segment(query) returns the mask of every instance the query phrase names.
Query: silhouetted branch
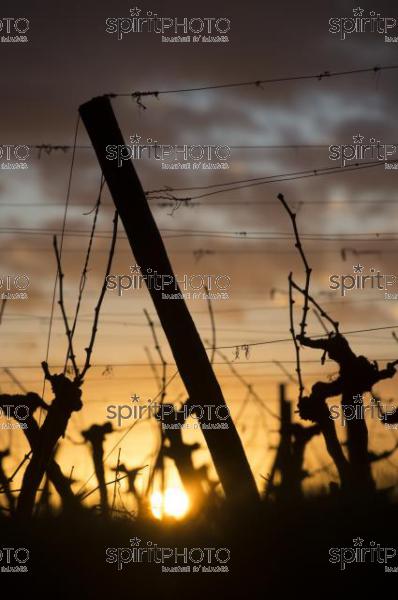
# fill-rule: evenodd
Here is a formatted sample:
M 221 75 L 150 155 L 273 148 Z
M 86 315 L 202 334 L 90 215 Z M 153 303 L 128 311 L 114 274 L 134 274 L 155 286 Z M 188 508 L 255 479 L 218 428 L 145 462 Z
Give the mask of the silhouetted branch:
M 116 480 L 118 479 L 119 469 L 120 462 L 121 448 L 119 448 L 117 461 L 116 472 L 116 477 L 114 489 L 112 504 L 111 512 L 113 512 L 115 508 L 116 496 L 117 486 L 118 484 Z
M 313 309 L 313 313 L 314 313 L 317 319 L 324 331 L 326 335 L 329 335 L 329 332 L 322 319 L 317 310 Z
M 76 358 L 73 349 L 72 336 L 72 332 L 69 326 L 68 320 L 64 303 L 63 290 L 63 281 L 64 275 L 62 271 L 61 258 L 58 250 L 57 239 L 55 235 L 53 238 L 53 244 L 56 257 L 59 276 L 59 299 L 58 304 L 60 305 L 61 311 L 63 317 L 65 328 L 68 341 L 68 356 L 71 360 L 74 372 L 76 377 L 78 377 L 79 373 L 75 358 Z M 46 376 L 47 380 L 50 378 Z
M 119 482 L 128 477 L 129 476 L 125 475 L 124 476 L 117 478 L 116 479 L 109 482 L 105 482 L 105 486 L 108 486 Z M 92 490 L 79 498 L 82 500 L 84 500 L 86 499 L 92 494 L 100 489 L 100 486 L 97 486 Z
M 338 322 L 333 320 L 322 308 L 308 292 L 307 293 L 301 288 L 292 280 L 292 285 L 295 289 L 308 298 L 309 301 L 312 302 L 319 312 L 322 317 L 329 321 L 337 333 L 339 330 L 339 324 Z
M 296 359 L 296 371 L 298 380 L 299 390 L 299 402 L 301 399 L 303 394 L 304 388 L 301 371 L 300 362 L 300 347 L 297 341 L 297 337 L 295 332 L 294 323 L 294 319 L 293 306 L 295 302 L 293 298 L 292 287 L 293 283 L 292 278 L 292 273 L 290 273 L 288 278 L 289 286 L 289 309 L 290 327 L 290 331 L 295 349 Z
M 12 482 L 18 473 L 25 463 L 26 462 L 29 460 L 32 453 L 32 449 L 30 452 L 26 454 L 13 473 L 10 477 L 8 482 Z
M 162 366 L 161 391 L 161 395 L 160 404 L 163 404 L 166 393 L 166 383 L 167 367 L 167 363 L 163 355 L 158 339 L 153 321 L 151 319 L 149 314 L 145 308 L 144 313 L 148 321 L 149 326 L 151 330 L 154 341 L 155 347 L 161 362 Z
M 90 367 L 90 360 L 96 336 L 100 311 L 105 294 L 106 293 L 107 279 L 111 269 L 114 254 L 117 236 L 118 218 L 118 212 L 115 211 L 113 222 L 113 230 L 111 243 L 107 266 L 102 289 L 95 310 L 95 314 L 91 337 L 89 345 L 86 349 L 86 361 L 81 373 L 78 377 L 78 379 L 81 383 L 85 374 Z
M 331 335 L 324 323 L 321 317 L 316 309 L 313 309 L 313 313 L 314 313 L 318 321 L 321 325 L 326 335 L 330 336 Z M 326 358 L 326 351 L 325 351 L 322 356 L 321 359 L 321 364 L 324 365 Z
M 298 250 L 303 262 L 305 269 L 305 275 L 304 302 L 302 319 L 300 325 L 300 335 L 304 335 L 306 327 L 306 319 L 309 308 L 308 305 L 309 297 L 308 297 L 311 273 L 311 269 L 308 264 L 306 257 L 303 250 L 298 231 L 296 221 L 296 214 L 291 211 L 289 207 L 284 198 L 283 194 L 278 194 L 278 198 L 282 203 L 288 214 L 291 220 L 293 228 L 296 241 L 295 246 Z
M 158 374 L 158 372 L 155 365 L 150 352 L 149 348 L 145 347 L 144 349 L 147 355 L 149 364 L 155 379 L 160 389 L 161 387 L 161 380 Z
M 105 181 L 103 175 L 101 175 L 101 179 L 100 188 L 96 204 L 94 208 L 95 212 L 85 260 L 79 284 L 79 293 L 77 302 L 75 312 L 73 323 L 71 331 L 71 341 L 74 335 L 77 323 L 81 302 L 86 282 L 87 276 L 88 265 L 91 253 L 92 245 L 94 237 L 98 215 L 100 205 L 101 201 L 102 192 Z M 68 359 L 70 348 L 68 346 L 68 350 L 65 367 L 66 366 Z
M 155 345 L 155 348 L 159 356 L 162 366 L 162 373 L 160 394 L 161 394 L 160 404 L 163 405 L 166 394 L 166 384 L 167 364 L 164 358 L 157 336 L 154 324 L 150 317 L 148 312 L 144 308 L 144 312 L 151 330 Z M 153 473 L 155 474 L 156 470 L 160 470 L 161 474 L 161 486 L 162 508 L 162 516 L 164 512 L 165 482 L 165 465 L 164 461 L 166 433 L 160 425 L 160 445 L 158 454 L 156 459 Z

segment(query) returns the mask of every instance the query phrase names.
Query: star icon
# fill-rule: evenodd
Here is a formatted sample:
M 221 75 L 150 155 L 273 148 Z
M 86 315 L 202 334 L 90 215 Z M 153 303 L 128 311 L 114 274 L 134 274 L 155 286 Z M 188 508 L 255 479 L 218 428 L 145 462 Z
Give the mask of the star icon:
M 361 264 L 358 264 L 353 266 L 354 273 L 362 273 L 362 272 L 364 268 Z
M 134 136 L 130 136 L 130 142 L 135 145 L 139 144 L 139 142 L 141 138 L 141 136 L 138 136 L 136 133 Z
M 361 403 L 363 400 L 363 398 L 361 394 L 356 394 L 358 395 L 353 396 L 354 403 Z
M 133 403 L 134 402 L 139 402 L 140 398 L 141 397 L 136 394 L 134 394 L 134 395 L 130 397 Z
M 134 17 L 139 16 L 139 15 L 141 11 L 142 10 L 137 7 L 132 8 L 134 9 L 130 9 L 130 13 L 132 17 Z
M 134 266 L 130 266 L 130 271 L 133 275 L 133 273 L 136 273 L 140 274 L 140 266 L 136 264 L 132 265 Z
M 362 142 L 364 138 L 365 137 L 359 134 L 358 134 L 353 136 L 354 143 L 358 144 L 362 144 Z
M 130 544 L 133 546 L 139 546 L 140 544 L 141 539 L 137 537 L 135 537 L 130 539 Z
M 353 539 L 354 546 L 362 546 L 364 540 L 362 538 L 358 537 Z
M 364 11 L 364 9 L 362 9 L 359 7 L 353 9 L 353 13 L 355 17 L 361 17 Z

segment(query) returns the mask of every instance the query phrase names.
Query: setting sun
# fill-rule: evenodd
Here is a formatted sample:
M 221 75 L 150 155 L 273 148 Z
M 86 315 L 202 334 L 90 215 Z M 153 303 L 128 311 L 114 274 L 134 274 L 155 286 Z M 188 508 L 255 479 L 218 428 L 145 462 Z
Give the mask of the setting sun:
M 185 516 L 189 507 L 189 500 L 187 494 L 180 488 L 168 488 L 165 492 L 163 505 L 164 514 L 179 519 Z M 156 518 L 161 519 L 162 517 L 162 493 L 159 491 L 155 491 L 151 496 L 151 506 L 152 512 Z

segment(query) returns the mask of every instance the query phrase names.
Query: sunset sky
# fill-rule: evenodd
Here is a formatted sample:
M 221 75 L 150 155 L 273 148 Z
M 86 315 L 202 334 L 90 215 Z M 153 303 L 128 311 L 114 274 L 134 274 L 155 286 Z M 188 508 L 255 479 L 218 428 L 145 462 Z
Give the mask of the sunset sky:
M 169 90 L 397 65 L 397 43 L 385 43 L 383 34 L 359 33 L 343 39 L 329 32 L 329 18 L 351 16 L 356 4 L 344 2 L 266 3 L 252 0 L 241 5 L 220 1 L 150 3 L 145 8 L 163 16 L 211 16 L 231 19 L 228 44 L 166 44 L 155 33 L 128 34 L 121 40 L 105 32 L 105 18 L 128 16 L 131 6 L 124 2 L 35 2 L 2 0 L 2 15 L 29 18 L 28 43 L 0 43 L 2 74 L 0 123 L 1 143 L 31 145 L 27 171 L 0 170 L 0 276 L 26 274 L 30 277 L 29 299 L 8 301 L 0 328 L 2 354 L 0 367 L 8 367 L 28 390 L 42 393 L 43 379 L 40 362 L 46 358 L 56 266 L 52 243 L 52 233 L 61 234 L 72 155 L 71 150 L 39 153 L 33 146 L 43 144 L 72 145 L 79 105 L 100 94 Z M 398 326 L 398 300 L 384 300 L 384 291 L 372 289 L 350 291 L 344 297 L 329 288 L 330 275 L 352 275 L 355 264 L 398 277 L 395 255 L 398 237 L 395 231 L 398 170 L 388 170 L 381 166 L 249 187 L 202 198 L 197 206 L 181 206 L 173 212 L 156 198 L 149 201 L 177 276 L 220 273 L 231 278 L 228 299 L 213 301 L 218 345 L 271 411 L 278 411 L 278 384 L 286 382 L 289 400 L 297 401 L 297 389 L 276 361 L 294 378 L 294 349 L 291 340 L 252 346 L 236 358 L 234 347 L 289 338 L 287 280 L 290 270 L 301 285 L 304 281 L 303 265 L 294 246 L 291 223 L 276 195 L 281 192 L 296 214 L 305 252 L 312 270 L 311 293 L 341 325 L 341 332 Z M 231 148 L 228 170 L 163 171 L 159 161 L 143 159 L 134 164 L 145 190 L 196 187 L 340 166 L 329 158 L 329 145 L 351 144 L 355 135 L 378 139 L 383 144 L 398 144 L 397 97 L 397 70 L 337 77 L 170 94 L 142 98 L 146 111 L 128 96 L 111 100 L 126 141 L 134 134 L 163 144 L 224 145 Z M 70 441 L 81 441 L 80 430 L 105 421 L 107 404 L 130 404 L 130 396 L 138 393 L 143 403 L 160 391 L 149 365 L 146 347 L 158 365 L 159 361 L 143 310 L 147 309 L 154 320 L 168 366 L 167 378 L 175 373 L 174 361 L 146 289 L 106 294 L 90 370 L 83 387 L 83 409 L 73 417 L 59 453 L 65 473 L 73 466 L 78 488 L 93 472 L 87 449 Z M 84 126 L 80 121 L 62 255 L 66 306 L 70 318 L 73 314 L 93 216 L 101 174 Z M 109 192 L 105 187 L 74 348 L 82 365 L 91 330 L 93 313 L 104 275 L 114 208 Z M 278 421 L 251 400 L 237 425 L 258 485 L 262 488 L 278 441 Z M 156 426 L 147 422 L 136 427 L 118 446 L 122 432 L 109 435 L 106 451 L 115 448 L 106 465 L 114 467 L 121 446 L 123 462 L 133 467 L 148 463 L 158 443 Z M 351 334 L 348 338 L 354 351 L 383 364 L 398 357 L 398 345 L 390 329 Z M 233 417 L 239 414 L 247 392 L 218 355 L 214 367 Z M 50 337 L 49 364 L 58 373 L 65 360 L 67 346 L 61 314 L 56 305 Z M 335 363 L 320 364 L 320 352 L 306 349 L 302 353 L 305 388 L 337 371 Z M 112 274 L 128 274 L 135 261 L 120 225 Z M 188 304 L 203 341 L 211 344 L 211 327 L 206 300 L 189 300 Z M 370 449 L 380 451 L 393 447 L 396 433 L 373 421 L 370 427 Z M 319 437 L 308 448 L 306 467 L 311 471 L 331 462 Z M 7 461 L 10 469 L 16 466 L 26 450 L 22 432 L 12 433 L 12 447 L 19 452 Z M 386 485 L 397 475 L 393 459 L 374 468 L 377 477 Z M 186 393 L 178 375 L 167 389 L 167 401 L 185 402 Z M 387 401 L 398 402 L 396 378 L 374 389 Z M 210 462 L 201 433 L 188 433 L 184 439 L 200 441 L 203 449 L 195 454 L 196 465 Z M 387 17 L 398 17 L 394 2 L 377 2 L 377 11 Z M 0 384 L 3 393 L 18 393 L 18 388 L 2 370 Z M 314 314 L 309 317 L 309 335 L 324 333 Z M 325 483 L 324 473 L 308 480 L 308 486 Z M 9 433 L 0 432 L 1 448 L 8 446 Z M 178 197 L 197 196 L 204 191 L 177 192 Z M 370 2 L 360 4 L 366 13 L 376 8 Z M 178 485 L 175 472 L 170 470 L 170 485 Z M 45 398 L 53 397 L 47 384 Z

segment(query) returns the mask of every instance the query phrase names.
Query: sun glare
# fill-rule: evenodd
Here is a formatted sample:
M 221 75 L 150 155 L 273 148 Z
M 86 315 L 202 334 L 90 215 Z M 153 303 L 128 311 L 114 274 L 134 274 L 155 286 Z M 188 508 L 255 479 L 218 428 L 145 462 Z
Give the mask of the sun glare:
M 164 505 L 163 509 L 165 515 L 173 517 L 177 519 L 184 517 L 188 510 L 189 506 L 189 500 L 187 494 L 180 488 L 169 488 L 165 490 L 164 499 Z M 155 491 L 151 496 L 151 509 L 154 516 L 160 520 L 162 517 L 162 493 L 159 491 Z

